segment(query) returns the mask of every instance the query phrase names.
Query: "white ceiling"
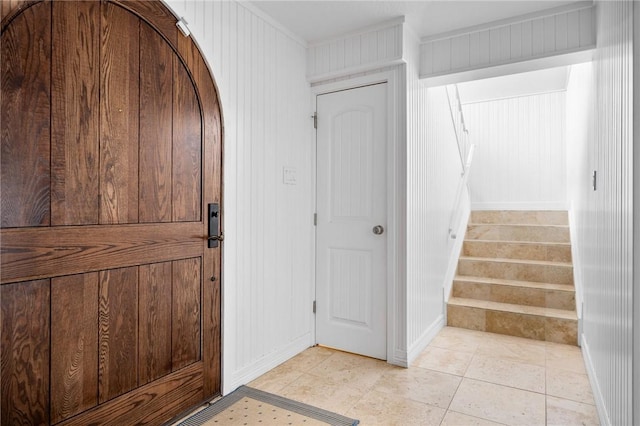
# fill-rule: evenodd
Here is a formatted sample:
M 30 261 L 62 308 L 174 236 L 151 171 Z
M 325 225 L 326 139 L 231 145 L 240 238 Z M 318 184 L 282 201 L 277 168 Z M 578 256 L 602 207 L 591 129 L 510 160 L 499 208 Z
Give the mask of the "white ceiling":
M 358 0 L 325 1 L 311 0 L 253 0 L 252 4 L 263 11 L 291 32 L 307 42 L 311 43 L 345 34 L 403 16 L 406 22 L 416 33 L 420 37 L 426 37 L 454 30 L 483 24 L 573 3 L 577 1 L 567 1 L 545 0 L 540 1 L 518 0 L 487 1 L 483 0 L 424 0 L 420 1 Z

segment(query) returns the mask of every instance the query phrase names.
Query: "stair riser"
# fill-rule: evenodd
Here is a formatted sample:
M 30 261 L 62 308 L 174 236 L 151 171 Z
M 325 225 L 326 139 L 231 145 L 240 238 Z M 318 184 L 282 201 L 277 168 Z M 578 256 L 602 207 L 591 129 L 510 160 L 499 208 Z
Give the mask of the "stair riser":
M 455 280 L 453 284 L 452 295 L 456 297 L 523 305 L 528 306 L 535 306 L 574 311 L 576 307 L 574 291 L 566 291 L 535 288 L 516 286 L 502 285 Z
M 522 259 L 561 262 L 571 262 L 571 247 L 563 245 L 525 244 L 513 243 L 507 243 L 500 241 L 478 241 L 468 240 L 464 242 L 463 251 L 463 256 L 478 257 L 506 258 L 511 259 Z
M 482 277 L 526 281 L 560 284 L 573 285 L 573 268 L 570 266 L 556 265 L 544 265 L 521 263 L 515 263 L 495 261 L 488 261 L 469 259 L 460 259 L 458 266 L 458 274 L 461 275 Z
M 561 211 L 472 211 L 470 219 L 470 223 L 496 223 L 527 224 L 567 225 L 568 225 L 568 216 L 567 212 Z
M 526 314 L 488 310 L 480 308 L 453 305 L 449 305 L 447 312 L 447 325 L 457 327 L 527 338 L 532 339 L 566 344 L 577 345 L 577 321 L 546 317 Z
M 504 241 L 518 241 L 541 242 L 570 242 L 569 229 L 565 227 L 543 226 L 496 225 L 469 224 L 465 239 L 474 239 Z

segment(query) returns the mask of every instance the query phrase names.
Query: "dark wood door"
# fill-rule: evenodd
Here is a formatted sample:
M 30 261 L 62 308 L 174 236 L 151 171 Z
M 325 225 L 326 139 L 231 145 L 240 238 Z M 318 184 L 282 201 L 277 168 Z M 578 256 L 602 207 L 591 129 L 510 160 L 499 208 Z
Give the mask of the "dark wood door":
M 220 202 L 221 162 L 221 127 L 218 97 L 209 70 L 194 42 L 177 31 L 175 18 L 160 1 L 25 1 L 3 1 L 1 47 L 1 169 L 0 184 L 1 424 L 159 424 L 220 391 L 220 248 L 207 249 L 207 203 Z

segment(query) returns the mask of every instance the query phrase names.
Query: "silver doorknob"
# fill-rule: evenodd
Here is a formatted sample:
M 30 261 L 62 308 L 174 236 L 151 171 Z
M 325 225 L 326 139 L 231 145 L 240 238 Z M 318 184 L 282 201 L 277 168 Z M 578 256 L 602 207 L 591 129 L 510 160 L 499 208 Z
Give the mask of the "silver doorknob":
M 380 225 L 375 225 L 372 230 L 374 235 L 380 235 L 384 233 L 384 227 Z

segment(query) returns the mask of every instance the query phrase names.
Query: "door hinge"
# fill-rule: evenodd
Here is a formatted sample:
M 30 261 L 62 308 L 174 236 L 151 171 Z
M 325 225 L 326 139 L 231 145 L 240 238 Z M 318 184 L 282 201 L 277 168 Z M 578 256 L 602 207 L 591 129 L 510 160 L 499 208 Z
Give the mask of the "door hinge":
M 317 128 L 318 117 L 317 112 L 313 112 L 315 113 L 311 116 L 313 119 L 314 125 L 314 129 L 318 129 Z
M 312 306 L 312 310 L 315 315 L 316 312 L 316 302 L 314 299 Z
M 317 226 L 317 213 L 314 213 L 313 218 L 313 222 L 314 226 Z

